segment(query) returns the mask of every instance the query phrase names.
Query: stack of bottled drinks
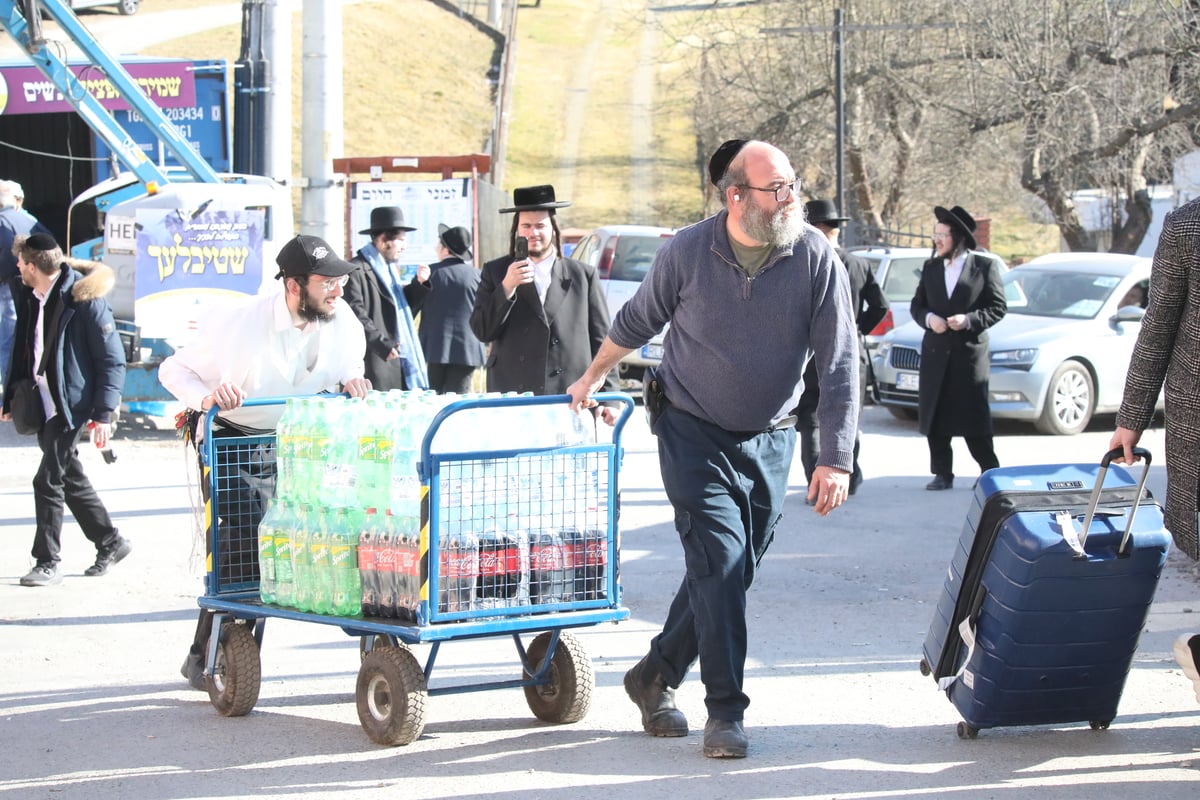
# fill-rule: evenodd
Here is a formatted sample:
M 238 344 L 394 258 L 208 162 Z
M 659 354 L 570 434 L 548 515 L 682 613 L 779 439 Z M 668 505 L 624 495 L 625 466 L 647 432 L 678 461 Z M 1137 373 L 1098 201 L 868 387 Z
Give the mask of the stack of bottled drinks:
M 414 621 L 420 597 L 421 484 L 418 469 L 421 443 L 436 413 L 459 396 L 395 391 L 370 393 L 366 399 L 290 398 L 277 427 L 277 494 L 259 528 L 260 593 L 263 602 L 324 614 L 377 616 Z M 564 404 L 556 416 L 547 415 L 547 406 L 513 405 L 452 414 L 441 425 L 431 448 L 436 452 L 460 454 L 442 464 L 436 531 L 438 609 L 444 612 L 565 603 L 606 597 L 608 551 L 607 464 L 598 453 L 528 453 L 529 447 L 574 445 L 588 441 L 588 432 Z

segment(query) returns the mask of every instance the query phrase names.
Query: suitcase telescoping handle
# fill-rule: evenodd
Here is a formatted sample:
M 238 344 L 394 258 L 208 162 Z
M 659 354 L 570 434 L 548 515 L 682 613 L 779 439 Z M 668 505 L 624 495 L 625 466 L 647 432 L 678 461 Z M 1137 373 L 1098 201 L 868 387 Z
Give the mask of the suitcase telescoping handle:
M 1105 454 L 1100 463 L 1100 469 L 1087 506 L 1079 539 L 1081 549 L 1085 544 L 1091 522 L 1095 513 L 1108 467 L 1112 459 L 1123 455 L 1123 448 L 1115 448 Z M 1117 553 L 1123 553 L 1130 537 L 1135 515 L 1142 497 L 1152 458 L 1151 453 L 1144 448 L 1134 447 L 1132 453 L 1144 460 L 1144 466 L 1137 487 L 1134 500 L 1127 516 L 1126 527 Z

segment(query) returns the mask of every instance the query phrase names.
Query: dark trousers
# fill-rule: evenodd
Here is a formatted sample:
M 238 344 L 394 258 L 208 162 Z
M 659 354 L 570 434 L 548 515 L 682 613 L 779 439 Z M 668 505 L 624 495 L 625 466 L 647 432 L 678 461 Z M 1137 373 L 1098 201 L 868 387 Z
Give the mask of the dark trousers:
M 427 365 L 430 388 L 440 394 L 451 393 L 464 394 L 470 391 L 472 376 L 476 368 L 470 365 L 456 364 L 437 364 L 431 363 Z
M 31 554 L 38 564 L 57 564 L 60 559 L 61 534 L 65 505 L 71 511 L 86 537 L 99 549 L 115 542 L 119 535 L 107 511 L 83 470 L 76 444 L 82 426 L 68 427 L 62 414 L 58 414 L 46 422 L 38 434 L 38 443 L 42 453 L 42 459 L 33 481 L 36 527 Z
M 930 454 L 930 469 L 933 474 L 953 477 L 953 455 L 950 436 L 935 435 L 931 434 L 927 438 Z M 999 467 L 999 462 L 994 451 L 992 435 L 972 436 L 963 437 L 972 456 L 979 465 L 981 472 Z
M 699 660 L 709 718 L 741 721 L 750 700 L 742 691 L 747 644 L 746 593 L 781 520 L 789 469 L 796 448 L 793 429 L 749 435 L 729 432 L 668 406 L 655 425 L 664 488 L 673 508 L 684 557 L 685 576 L 673 600 L 661 633 L 652 640 L 648 657 L 651 666 L 673 687 L 678 687 L 695 661 Z

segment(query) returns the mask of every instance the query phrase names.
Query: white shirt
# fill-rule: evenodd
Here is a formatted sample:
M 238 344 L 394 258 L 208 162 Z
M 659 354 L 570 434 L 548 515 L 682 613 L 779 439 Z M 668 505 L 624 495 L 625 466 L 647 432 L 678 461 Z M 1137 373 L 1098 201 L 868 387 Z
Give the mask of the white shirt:
M 45 347 L 44 326 L 46 322 L 45 317 L 46 302 L 52 294 L 62 274 L 60 269 L 55 275 L 45 294 L 40 293 L 35 289 L 33 293 L 39 304 L 38 313 L 34 332 L 33 351 L 33 360 L 34 380 L 39 392 L 42 401 L 46 420 L 52 419 L 57 413 L 45 374 L 38 374 L 38 367 L 41 363 Z
M 297 329 L 282 292 L 272 292 L 215 309 L 201 323 L 197 340 L 162 362 L 159 368 L 159 382 L 187 406 L 200 410 L 204 400 L 224 381 L 239 385 L 249 398 L 279 397 L 320 393 L 364 375 L 365 334 L 360 321 L 339 298 L 332 322 L 311 322 Z M 233 409 L 220 415 L 238 425 L 273 430 L 283 410 L 283 404 Z
M 534 283 L 538 292 L 539 298 L 544 305 L 546 295 L 550 284 L 552 268 L 557 257 L 557 253 L 552 250 L 548 256 L 540 261 L 529 261 L 534 270 Z
M 959 253 L 951 260 L 946 263 L 944 275 L 947 298 L 951 296 L 960 278 L 965 262 L 967 253 L 964 251 Z

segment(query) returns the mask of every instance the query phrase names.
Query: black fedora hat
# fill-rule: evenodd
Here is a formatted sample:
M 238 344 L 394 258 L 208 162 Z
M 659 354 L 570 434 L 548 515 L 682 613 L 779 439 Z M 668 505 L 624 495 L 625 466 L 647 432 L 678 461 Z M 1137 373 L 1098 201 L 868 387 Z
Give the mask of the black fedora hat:
M 461 226 L 452 227 L 439 223 L 438 230 L 440 242 L 455 256 L 461 259 L 466 260 L 471 258 L 472 237 L 470 231 Z
M 389 230 L 413 231 L 417 229 L 406 225 L 402 208 L 391 206 L 372 208 L 370 215 L 370 227 L 359 231 L 360 234 L 369 235 Z
M 836 206 L 832 200 L 824 199 L 808 201 L 805 206 L 806 210 L 807 220 L 811 225 L 824 224 L 834 227 L 839 227 L 841 223 L 850 219 L 839 214 Z
M 710 180 L 715 187 L 728 171 L 728 166 L 749 140 L 743 139 L 731 139 L 722 143 L 714 152 L 709 161 L 708 168 Z
M 977 249 L 977 244 L 973 234 L 977 227 L 977 223 L 971 215 L 959 205 L 948 210 L 938 205 L 933 210 L 937 221 L 959 231 L 965 238 L 967 249 Z
M 515 188 L 513 192 L 513 207 L 500 209 L 498 213 L 507 213 L 538 210 L 547 210 L 553 213 L 553 209 L 567 207 L 572 204 L 567 201 L 556 201 L 554 187 L 550 185 L 540 185 L 536 186 Z

